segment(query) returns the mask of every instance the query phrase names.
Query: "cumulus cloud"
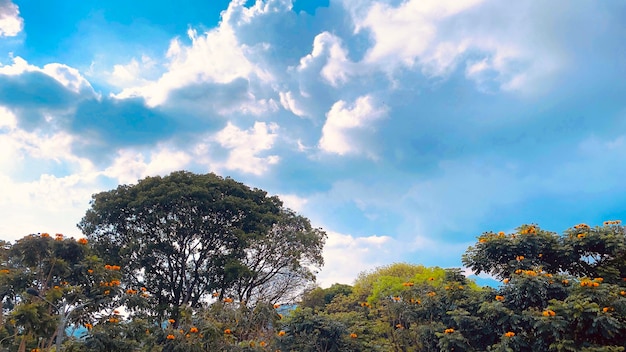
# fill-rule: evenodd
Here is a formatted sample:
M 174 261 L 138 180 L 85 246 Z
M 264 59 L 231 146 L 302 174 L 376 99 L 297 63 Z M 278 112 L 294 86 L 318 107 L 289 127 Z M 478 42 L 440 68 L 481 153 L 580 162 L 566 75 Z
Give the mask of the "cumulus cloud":
M 308 203 L 308 199 L 299 196 L 294 194 L 280 194 L 276 195 L 283 201 L 284 206 L 293 210 L 297 212 L 301 212 L 304 208 L 307 203 Z
M 373 128 L 372 123 L 377 120 L 385 116 L 387 110 L 383 107 L 375 106 L 374 100 L 370 95 L 358 97 L 352 105 L 342 100 L 335 103 L 326 115 L 327 119 L 322 129 L 322 136 L 319 142 L 320 149 L 327 152 L 342 155 L 354 153 L 369 153 L 365 148 L 366 147 L 359 139 L 358 132 Z
M 120 99 L 139 96 L 144 97 L 150 106 L 162 105 L 167 99 L 170 92 L 191 85 L 206 83 L 227 84 L 241 78 L 248 79 L 253 76 L 264 81 L 272 81 L 272 76 L 268 72 L 254 64 L 247 56 L 251 48 L 245 45 L 241 45 L 229 21 L 230 14 L 243 5 L 234 0 L 222 15 L 223 19 L 218 27 L 200 34 L 194 29 L 188 29 L 187 36 L 192 43 L 188 46 L 178 38 L 172 39 L 166 56 L 167 60 L 166 64 L 167 70 L 158 80 L 134 87 L 127 88 L 114 96 Z M 128 81 L 137 75 L 132 66 L 123 72 L 121 66 L 118 70 L 118 74 L 125 74 Z
M 44 65 L 42 68 L 32 65 L 22 58 L 18 56 L 13 58 L 13 65 L 0 65 L 0 74 L 4 75 L 13 76 L 21 75 L 26 72 L 41 72 L 53 78 L 65 87 L 70 90 L 77 93 L 84 89 L 92 89 L 90 83 L 82 76 L 78 70 L 66 65 L 58 63 L 52 63 Z
M 352 235 L 329 231 L 323 255 L 325 262 L 324 267 L 318 275 L 317 280 L 322 287 L 328 287 L 335 283 L 352 283 L 360 272 L 365 271 L 393 262 L 395 257 L 394 253 L 398 247 L 398 243 L 388 236 L 382 236 L 374 235 L 362 237 L 354 237 Z
M 167 174 L 171 172 L 183 169 L 187 166 L 192 157 L 187 153 L 182 151 L 173 150 L 162 145 L 158 149 L 148 152 L 150 160 L 146 160 L 144 153 L 127 149 L 119 151 L 117 156 L 110 166 L 105 169 L 102 174 L 115 179 L 121 184 L 134 184 L 140 179 L 150 176 Z
M 346 50 L 342 47 L 340 38 L 328 32 L 322 32 L 315 37 L 313 44 L 312 52 L 301 59 L 297 71 L 317 70 L 325 80 L 333 86 L 337 86 L 342 83 L 346 82 L 353 69 L 352 62 L 348 59 Z
M 18 6 L 14 4 L 11 0 L 0 0 L 0 37 L 4 36 L 9 37 L 15 36 L 21 32 L 23 28 L 23 19 L 18 15 L 20 14 Z
M 245 173 L 260 175 L 267 171 L 269 166 L 278 163 L 280 159 L 278 155 L 269 155 L 265 156 L 259 155 L 266 151 L 271 149 L 277 137 L 278 124 L 273 123 L 269 124 L 257 121 L 252 128 L 245 130 L 241 129 L 229 122 L 226 127 L 217 133 L 214 138 L 220 146 L 229 150 L 229 154 L 224 166 L 227 170 L 239 170 Z

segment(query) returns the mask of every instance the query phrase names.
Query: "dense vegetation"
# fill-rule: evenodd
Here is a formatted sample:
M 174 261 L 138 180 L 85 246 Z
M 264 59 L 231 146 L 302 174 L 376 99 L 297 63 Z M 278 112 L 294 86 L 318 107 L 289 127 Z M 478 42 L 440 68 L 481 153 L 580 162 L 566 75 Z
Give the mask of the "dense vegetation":
M 522 226 L 512 233 L 484 232 L 462 258 L 464 265 L 476 273 L 487 272 L 502 282 L 497 288 L 478 286 L 459 270 L 398 263 L 360 274 L 353 285 L 336 284 L 328 288 L 312 287 L 314 269 L 322 264 L 321 253 L 325 237 L 323 230 L 311 228 L 308 220 L 282 207 L 280 200 L 226 178 L 181 172 L 162 178 L 148 178 L 136 184 L 97 194 L 80 226 L 87 238 L 77 240 L 46 234 L 29 235 L 13 243 L 3 242 L 0 254 L 0 349 L 11 351 L 54 351 L 59 347 L 64 351 L 497 351 L 623 351 L 626 344 L 626 235 L 619 221 L 608 221 L 594 228 L 581 223 L 559 235 L 530 224 Z M 81 332 L 66 336 L 64 328 L 77 328 Z

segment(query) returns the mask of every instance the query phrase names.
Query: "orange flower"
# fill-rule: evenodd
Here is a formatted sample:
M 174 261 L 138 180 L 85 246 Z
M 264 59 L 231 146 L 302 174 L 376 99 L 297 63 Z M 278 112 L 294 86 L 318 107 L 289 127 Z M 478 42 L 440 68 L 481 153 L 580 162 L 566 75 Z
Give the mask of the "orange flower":
M 143 292 L 147 291 L 147 288 L 145 287 L 141 287 L 141 291 Z
M 547 310 L 543 311 L 542 315 L 548 317 L 552 317 L 556 315 L 556 313 L 552 310 Z
M 89 269 L 87 270 L 88 274 L 93 274 L 94 270 L 93 269 Z
M 175 323 L 175 319 L 169 319 L 168 322 L 172 324 Z
M 10 270 L 8 269 L 2 269 L 1 271 L 0 269 L 0 273 L 5 274 L 11 273 L 10 272 Z
M 350 337 L 354 339 L 358 337 L 359 336 L 355 333 L 351 333 L 350 336 Z
M 614 310 L 612 307 L 604 307 L 603 310 L 603 312 L 610 312 Z
M 108 264 L 106 265 L 105 266 L 106 271 L 107 270 L 111 270 L 112 266 Z
M 215 292 L 211 295 L 214 297 L 218 297 L 219 295 L 219 293 L 217 292 Z
M 502 281 L 506 284 L 508 284 L 510 281 L 510 279 L 506 278 Z
M 584 238 L 585 236 L 585 234 L 581 233 L 582 234 L 578 234 L 577 237 L 577 238 L 581 239 L 579 238 Z
M 433 297 L 437 294 L 436 293 L 432 291 L 427 293 L 429 295 L 427 296 Z
M 86 238 L 80 238 L 77 242 L 80 244 L 85 245 L 89 242 L 88 241 Z
M 57 233 L 55 236 L 55 240 L 60 241 L 62 241 L 64 236 L 61 234 Z
M 166 339 L 169 340 L 174 340 L 175 338 L 175 336 L 171 334 L 167 335 Z
M 447 328 L 449 329 L 445 329 L 444 332 L 445 334 L 454 333 L 455 330 L 452 328 Z
M 504 231 L 500 231 L 499 233 L 498 231 L 498 236 L 503 237 L 505 236 L 505 232 Z
M 277 309 L 282 305 L 278 304 L 274 304 L 273 307 L 275 309 Z
M 223 301 L 225 303 L 232 303 L 233 301 L 233 299 L 231 298 L 224 298 Z
M 391 298 L 395 301 L 396 301 L 396 302 L 401 300 L 401 298 L 399 296 L 395 296 Z
M 283 336 L 287 335 L 285 334 L 287 333 L 283 330 L 282 330 L 280 331 L 279 331 L 277 335 L 282 337 Z
M 496 295 L 495 298 L 497 301 L 504 301 L 504 296 L 498 295 Z
M 198 333 L 198 331 L 199 331 L 197 327 L 191 327 L 190 330 L 191 333 Z
M 488 241 L 486 239 L 482 238 L 478 240 L 480 241 L 478 242 L 482 243 L 486 243 Z
M 119 310 L 115 310 L 114 309 L 113 314 L 119 315 L 117 314 L 120 314 Z
M 110 290 L 105 290 L 104 293 L 104 295 L 109 295 L 110 294 Z
M 118 323 L 119 321 L 119 319 L 112 317 L 107 320 L 111 323 Z
M 130 295 L 135 294 L 137 293 L 137 290 L 129 289 L 127 289 L 126 292 L 128 294 L 132 294 Z
M 511 331 L 508 332 L 503 335 L 506 337 L 511 337 L 515 336 L 515 333 Z
M 517 261 L 521 261 L 525 259 L 526 258 L 522 255 L 518 256 L 516 258 Z
M 626 291 L 620 291 L 620 295 L 625 296 L 626 296 Z
M 264 347 L 268 344 L 264 341 L 262 341 L 259 343 L 260 347 Z
M 87 323 L 83 325 L 86 327 L 84 328 L 88 328 L 86 329 L 90 330 L 94 327 L 92 326 L 94 325 Z
M 227 335 L 232 333 L 231 329 L 225 329 L 224 332 L 224 334 L 228 334 Z
M 404 282 L 402 285 L 406 287 L 410 287 L 414 286 L 414 283 L 412 282 Z
M 432 281 L 436 280 L 435 279 L 434 277 L 431 277 L 427 280 Z

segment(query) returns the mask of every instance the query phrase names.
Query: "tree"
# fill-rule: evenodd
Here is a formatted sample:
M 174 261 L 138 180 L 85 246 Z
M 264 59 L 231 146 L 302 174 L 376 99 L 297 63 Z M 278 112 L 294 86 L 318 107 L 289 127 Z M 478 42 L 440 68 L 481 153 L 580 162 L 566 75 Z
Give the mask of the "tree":
M 289 274 L 291 278 L 311 280 L 313 276 L 307 269 L 308 264 L 321 265 L 321 252 L 326 234 L 311 227 L 307 220 L 283 208 L 282 203 L 277 197 L 268 197 L 265 191 L 250 188 L 229 178 L 222 178 L 214 174 L 199 175 L 182 171 L 163 177 L 149 177 L 140 181 L 135 185 L 122 185 L 113 190 L 93 195 L 90 208 L 78 226 L 102 256 L 123 263 L 125 281 L 135 286 L 147 287 L 152 294 L 158 315 L 163 318 L 168 310 L 176 320 L 180 307 L 187 305 L 196 307 L 215 293 L 220 299 L 233 292 L 241 299 L 251 299 L 255 295 L 274 298 L 292 288 L 284 285 L 272 295 L 265 294 L 278 286 L 279 278 Z
M 2 324 L 0 331 L 4 341 L 15 344 L 19 341 L 18 351 L 24 351 L 27 347 L 40 348 L 48 348 L 55 342 L 59 351 L 66 334 L 65 330 L 68 325 L 77 325 L 92 321 L 116 304 L 120 290 L 118 286 L 119 278 L 117 266 L 105 265 L 103 261 L 91 253 L 86 239 L 74 240 L 65 238 L 59 233 L 53 239 L 47 232 L 40 235 L 29 235 L 19 240 L 14 244 L 4 243 L 0 274 L 0 299 L 9 312 L 7 324 Z M 13 342 L 8 338 L 13 336 Z

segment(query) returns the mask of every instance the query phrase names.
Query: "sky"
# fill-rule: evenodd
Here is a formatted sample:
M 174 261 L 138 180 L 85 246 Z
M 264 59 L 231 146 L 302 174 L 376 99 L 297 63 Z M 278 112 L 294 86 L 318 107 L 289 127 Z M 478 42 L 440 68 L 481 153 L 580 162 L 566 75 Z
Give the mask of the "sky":
M 319 284 L 352 283 L 358 273 L 397 261 L 444 267 L 462 267 L 461 255 L 485 231 L 511 231 L 523 224 L 534 223 L 557 234 L 580 222 L 598 226 L 605 220 L 626 218 L 626 2 L 585 0 L 524 1 L 458 0 L 275 0 L 84 1 L 0 0 L 0 239 L 13 241 L 31 233 L 48 232 L 82 237 L 76 226 L 89 206 L 91 195 L 148 177 L 183 170 L 227 176 L 275 195 L 328 233 L 324 255 L 326 264 L 318 276 Z

